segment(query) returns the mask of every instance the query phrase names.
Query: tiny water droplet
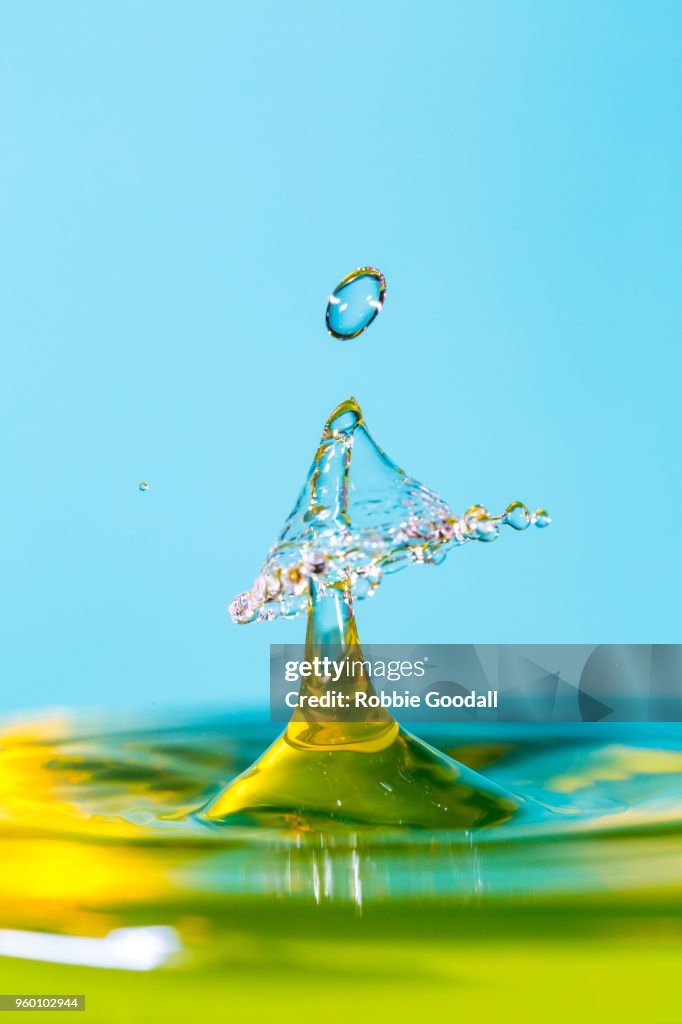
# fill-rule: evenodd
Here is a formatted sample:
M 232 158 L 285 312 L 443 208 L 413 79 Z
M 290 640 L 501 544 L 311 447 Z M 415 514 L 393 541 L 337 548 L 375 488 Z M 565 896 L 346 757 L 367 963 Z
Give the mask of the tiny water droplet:
M 363 535 L 360 544 L 362 551 L 371 555 L 375 555 L 381 552 L 384 548 L 384 539 L 379 531 L 369 531 Z
M 371 593 L 373 589 L 373 585 L 372 580 L 365 576 L 358 576 L 354 582 L 354 586 L 355 596 L 361 599 L 368 597 Z
M 339 283 L 330 296 L 326 311 L 326 324 L 328 332 L 337 339 L 344 340 L 355 338 L 371 324 L 381 310 L 386 297 L 386 283 L 383 274 L 374 267 L 362 267 L 349 274 Z
M 510 504 L 505 511 L 504 522 L 516 530 L 524 530 L 528 528 L 531 522 L 531 516 L 527 507 L 522 503 L 517 501 Z
M 490 515 L 488 511 L 484 506 L 477 505 L 471 507 L 464 516 L 464 519 L 468 533 L 473 538 L 481 541 L 488 542 L 494 541 L 497 537 L 499 533 L 499 521 L 494 519 Z
M 474 529 L 479 520 L 488 516 L 487 510 L 484 506 L 478 505 L 472 505 L 463 516 L 465 522 L 468 527 Z
M 491 517 L 480 522 L 476 533 L 476 537 L 479 541 L 490 542 L 496 540 L 499 534 L 499 522 L 495 522 Z
M 139 484 L 139 490 L 142 492 L 146 492 L 148 489 L 149 484 L 145 481 L 141 481 Z
M 228 610 L 232 620 L 236 623 L 247 623 L 252 621 L 256 617 L 251 600 L 251 594 L 248 592 L 243 592 L 236 597 L 231 603 Z
M 544 528 L 550 525 L 552 520 L 547 511 L 543 509 L 538 509 L 535 513 L 533 518 L 536 527 L 540 528 Z
M 262 604 L 266 599 L 267 595 L 267 584 L 265 579 L 261 574 L 254 582 L 251 589 L 252 600 L 258 605 Z
M 276 597 L 280 592 L 282 588 L 282 584 L 279 576 L 273 573 L 266 573 L 264 577 L 266 585 L 266 594 L 269 599 Z
M 327 561 L 322 553 L 315 551 L 310 551 L 304 555 L 303 572 L 308 576 L 312 576 L 321 575 L 325 573 L 327 566 Z

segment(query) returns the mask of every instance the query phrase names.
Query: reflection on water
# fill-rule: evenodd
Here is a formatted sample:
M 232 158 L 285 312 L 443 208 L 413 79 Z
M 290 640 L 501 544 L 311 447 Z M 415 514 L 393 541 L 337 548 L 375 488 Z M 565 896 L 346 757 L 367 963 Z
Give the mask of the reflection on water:
M 398 1020 L 430 1009 L 480 1019 L 481 1007 L 504 997 L 499 1018 L 541 1024 L 550 1005 L 553 1021 L 667 1022 L 682 948 L 679 915 L 682 891 L 682 732 L 679 727 L 613 725 L 565 727 L 554 734 L 528 726 L 453 726 L 427 739 L 507 792 L 521 793 L 545 812 L 531 819 L 519 814 L 490 827 L 447 830 L 334 826 L 336 830 L 205 823 L 198 813 L 273 740 L 274 725 L 231 717 L 113 720 L 108 716 L 51 716 L 6 725 L 0 735 L 0 987 L 6 992 L 81 992 L 97 1024 L 144 1024 L 185 1020 L 223 1021 L 227 1007 L 238 1020 L 274 1019 L 293 976 L 302 980 L 310 1000 L 296 1017 L 303 1023 L 318 1021 L 321 1006 L 328 1024 L 347 1022 L 349 991 L 358 1004 L 399 1010 Z M 533 1006 L 528 1010 L 528 964 L 533 964 Z M 633 994 L 623 977 L 647 979 Z
M 172 954 L 179 951 L 180 945 L 175 929 L 158 925 L 154 927 L 117 928 L 100 938 L 8 929 L 0 930 L 0 954 L 17 958 L 56 963 L 125 970 L 147 971 L 163 965 Z

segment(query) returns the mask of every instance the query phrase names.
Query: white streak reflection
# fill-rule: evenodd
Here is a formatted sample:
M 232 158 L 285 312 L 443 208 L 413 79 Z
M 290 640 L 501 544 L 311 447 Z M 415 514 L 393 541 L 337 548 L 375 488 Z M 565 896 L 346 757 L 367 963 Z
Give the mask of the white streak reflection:
M 52 933 L 0 929 L 0 955 L 23 959 L 124 970 L 149 971 L 162 965 L 171 955 L 182 948 L 177 932 L 170 926 L 146 926 L 114 929 L 102 938 L 63 935 Z

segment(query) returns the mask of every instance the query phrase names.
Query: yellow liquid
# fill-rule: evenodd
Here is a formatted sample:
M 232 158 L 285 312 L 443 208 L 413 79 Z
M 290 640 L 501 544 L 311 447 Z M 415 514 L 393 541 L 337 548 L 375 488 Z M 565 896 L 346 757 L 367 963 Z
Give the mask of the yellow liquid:
M 265 753 L 205 808 L 200 817 L 212 822 L 314 829 L 331 826 L 417 827 L 433 829 L 463 829 L 501 823 L 520 810 L 522 801 L 425 743 L 398 725 L 385 709 L 368 709 L 366 721 L 340 721 L 324 709 L 311 713 L 297 709 L 283 733 Z M 329 588 L 324 596 L 319 597 L 313 584 L 310 596 L 305 660 L 321 657 L 330 645 L 351 663 L 364 661 L 349 594 Z M 350 671 L 333 685 L 347 694 L 360 690 L 373 693 L 370 679 L 362 672 Z M 303 681 L 302 692 L 322 695 L 327 681 L 315 676 Z

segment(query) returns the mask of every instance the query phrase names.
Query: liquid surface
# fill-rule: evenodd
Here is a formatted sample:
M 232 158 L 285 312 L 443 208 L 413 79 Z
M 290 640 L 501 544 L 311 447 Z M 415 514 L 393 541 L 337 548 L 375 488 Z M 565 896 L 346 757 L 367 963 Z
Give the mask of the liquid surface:
M 381 272 L 374 268 L 367 267 L 358 269 L 345 277 L 330 295 L 326 312 L 326 323 L 329 334 L 340 340 L 349 340 L 358 336 L 372 323 L 382 309 L 386 294 L 386 282 Z
M 504 1019 L 543 1024 L 549 1006 L 558 1024 L 580 1020 L 603 1024 L 635 1020 L 664 1024 L 679 1017 L 678 971 L 682 947 L 682 735 L 679 727 L 578 726 L 552 731 L 546 727 L 451 727 L 425 734 L 431 745 L 501 789 L 537 801 L 547 812 L 536 822 L 517 816 L 492 826 L 446 832 L 367 827 L 341 831 L 253 825 L 211 827 L 198 813 L 275 738 L 272 724 L 213 713 L 204 717 L 55 715 L 5 724 L 0 739 L 3 805 L 0 823 L 0 982 L 5 992 L 86 992 L 90 1014 L 101 1024 L 152 1024 L 180 1020 L 224 1021 L 226 1003 L 241 1020 L 276 1018 L 295 972 L 308 994 L 296 1019 L 318 1022 L 321 1005 L 330 1024 L 347 1022 L 349 992 L 355 1005 L 384 1007 L 399 1019 L 433 1011 L 479 1019 L 482 1006 Z M 646 978 L 646 985 L 623 986 L 623 977 Z
M 538 818 L 509 818 L 491 826 L 447 832 L 368 827 L 342 830 L 250 825 L 215 827 L 197 815 L 273 738 L 273 725 L 227 716 L 203 720 L 158 718 L 133 728 L 124 720 L 56 715 L 4 726 L 0 756 L 4 803 L 0 827 L 0 892 L 5 924 L 49 927 L 84 912 L 79 907 L 119 909 L 111 919 L 119 923 L 135 910 L 163 902 L 183 904 L 201 894 L 216 900 L 241 893 L 264 898 L 286 893 L 306 901 L 377 902 L 394 899 L 454 901 L 566 894 L 598 896 L 636 894 L 652 899 L 682 891 L 682 738 L 679 726 L 567 726 L 555 731 L 518 726 L 490 729 L 452 726 L 426 734 L 432 745 L 505 792 L 521 793 L 546 811 Z M 49 850 L 50 873 L 41 869 Z

